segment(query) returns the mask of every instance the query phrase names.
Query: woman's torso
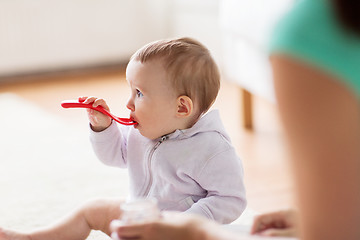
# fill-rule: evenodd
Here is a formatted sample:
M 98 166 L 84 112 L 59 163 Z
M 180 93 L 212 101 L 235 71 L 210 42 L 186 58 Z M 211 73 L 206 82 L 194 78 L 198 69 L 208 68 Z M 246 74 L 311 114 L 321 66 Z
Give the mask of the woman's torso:
M 311 64 L 333 75 L 337 79 L 345 84 L 360 97 L 360 37 L 346 30 L 337 20 L 336 15 L 330 0 L 298 0 L 292 9 L 278 24 L 273 33 L 272 39 L 270 43 L 270 54 L 285 54 L 300 60 Z

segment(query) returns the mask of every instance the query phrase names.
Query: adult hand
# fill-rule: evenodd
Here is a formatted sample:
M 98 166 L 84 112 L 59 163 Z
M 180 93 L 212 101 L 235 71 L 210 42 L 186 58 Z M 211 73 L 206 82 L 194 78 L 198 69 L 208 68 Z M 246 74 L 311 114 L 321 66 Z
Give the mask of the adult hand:
M 127 225 L 122 225 L 120 220 L 116 220 L 112 221 L 110 228 L 112 232 L 112 238 L 124 240 L 130 239 L 145 240 L 185 240 L 206 239 L 205 235 L 209 227 L 213 226 L 217 227 L 217 224 L 204 218 L 194 215 L 177 212 L 163 212 L 160 219 L 152 222 L 146 223 Z
M 294 210 L 283 210 L 285 211 L 280 211 L 263 214 L 256 217 L 253 224 L 251 231 L 252 234 L 258 234 L 264 236 L 276 236 L 293 237 L 297 237 L 297 212 Z
M 103 114 L 102 113 L 92 109 L 87 109 L 88 116 L 92 130 L 96 132 L 99 132 L 104 130 L 110 126 L 111 122 L 111 118 Z M 95 107 L 100 106 L 109 111 L 109 108 L 105 100 L 101 98 L 91 97 L 79 97 L 78 99 L 79 101 L 88 104 L 92 104 L 94 108 Z

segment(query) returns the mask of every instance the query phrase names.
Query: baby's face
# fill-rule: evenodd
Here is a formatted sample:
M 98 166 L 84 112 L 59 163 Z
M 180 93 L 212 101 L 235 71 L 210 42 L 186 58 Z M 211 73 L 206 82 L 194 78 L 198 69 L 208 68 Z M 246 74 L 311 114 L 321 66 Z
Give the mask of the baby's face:
M 133 60 L 127 65 L 126 76 L 127 80 L 131 88 L 131 93 L 130 98 L 127 104 L 127 108 L 131 110 L 130 115 L 138 124 L 133 127 L 137 128 L 142 135 L 150 139 L 155 139 L 175 131 L 176 129 L 177 97 L 175 91 L 168 81 L 166 81 L 166 73 L 161 63 L 157 60 L 150 61 L 142 64 L 140 61 Z

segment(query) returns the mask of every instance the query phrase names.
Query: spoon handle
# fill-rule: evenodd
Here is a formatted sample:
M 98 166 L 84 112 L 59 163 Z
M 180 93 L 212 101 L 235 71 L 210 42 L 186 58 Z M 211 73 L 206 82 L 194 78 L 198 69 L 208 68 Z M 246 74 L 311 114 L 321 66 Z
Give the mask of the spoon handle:
M 93 107 L 93 105 L 88 103 L 87 104 L 80 102 L 76 100 L 66 100 L 61 102 L 61 106 L 64 108 L 89 108 L 100 112 L 108 116 L 114 120 L 122 124 L 127 125 L 133 125 L 137 123 L 128 118 L 120 118 L 116 116 L 115 116 L 101 106 Z
M 110 117 L 112 117 L 110 113 L 107 110 L 100 106 L 95 107 L 94 108 L 92 104 L 87 103 L 87 104 L 80 102 L 79 102 L 75 100 L 67 100 L 60 103 L 63 108 L 87 108 L 95 110 L 100 112 Z

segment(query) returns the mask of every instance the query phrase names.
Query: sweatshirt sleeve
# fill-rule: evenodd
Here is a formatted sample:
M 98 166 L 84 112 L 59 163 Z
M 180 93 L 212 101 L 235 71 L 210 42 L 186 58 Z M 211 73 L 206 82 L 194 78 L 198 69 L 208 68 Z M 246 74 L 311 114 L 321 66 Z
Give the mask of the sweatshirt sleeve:
M 238 218 L 244 210 L 246 206 L 246 202 L 245 189 L 243 181 L 243 168 L 240 160 L 236 154 L 234 148 L 230 147 L 229 148 L 217 154 L 207 161 L 205 165 L 198 175 L 196 180 L 201 187 L 207 191 L 207 196 L 199 200 L 190 207 L 186 212 L 197 214 L 224 224 L 230 223 Z
M 127 154 L 126 147 L 127 143 L 126 142 L 127 136 L 126 138 L 127 132 L 123 129 L 119 128 L 116 123 L 112 122 L 110 126 L 106 129 L 100 132 L 94 132 L 90 127 L 90 141 L 92 145 L 94 151 L 98 159 L 105 164 L 110 166 L 114 166 L 124 168 L 126 168 L 126 158 Z

